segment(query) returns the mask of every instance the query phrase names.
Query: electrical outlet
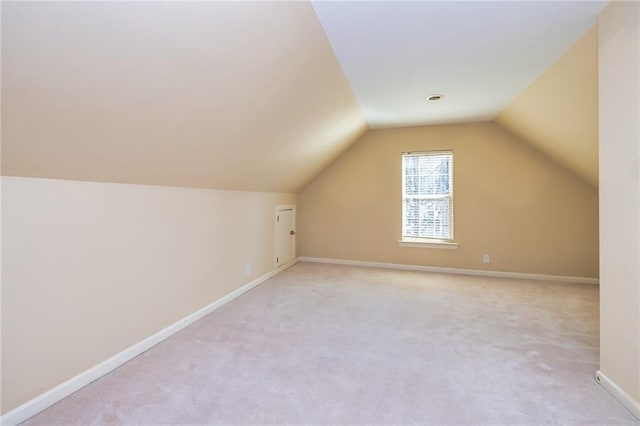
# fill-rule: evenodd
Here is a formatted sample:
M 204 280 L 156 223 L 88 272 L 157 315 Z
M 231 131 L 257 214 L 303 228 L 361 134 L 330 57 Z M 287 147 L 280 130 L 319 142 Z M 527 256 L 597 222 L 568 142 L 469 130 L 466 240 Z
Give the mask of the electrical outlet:
M 490 255 L 488 254 L 484 254 L 482 259 L 483 263 L 488 263 L 486 264 L 490 263 Z
M 244 269 L 245 275 L 250 275 L 252 271 L 252 267 L 251 264 L 245 264 L 245 268 Z

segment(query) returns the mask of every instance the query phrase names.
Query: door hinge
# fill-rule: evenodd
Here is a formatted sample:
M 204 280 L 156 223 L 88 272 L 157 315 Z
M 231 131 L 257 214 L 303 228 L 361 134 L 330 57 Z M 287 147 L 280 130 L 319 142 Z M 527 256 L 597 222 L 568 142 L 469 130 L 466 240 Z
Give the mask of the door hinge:
M 279 263 L 279 257 L 276 258 L 276 263 Z

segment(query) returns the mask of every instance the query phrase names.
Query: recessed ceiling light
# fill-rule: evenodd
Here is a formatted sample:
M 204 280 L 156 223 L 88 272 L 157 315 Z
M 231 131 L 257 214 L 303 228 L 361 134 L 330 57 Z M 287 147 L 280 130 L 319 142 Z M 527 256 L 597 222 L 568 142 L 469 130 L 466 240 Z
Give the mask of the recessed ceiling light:
M 438 101 L 444 98 L 444 95 L 438 94 L 433 94 L 427 97 L 429 98 L 426 98 L 430 101 Z

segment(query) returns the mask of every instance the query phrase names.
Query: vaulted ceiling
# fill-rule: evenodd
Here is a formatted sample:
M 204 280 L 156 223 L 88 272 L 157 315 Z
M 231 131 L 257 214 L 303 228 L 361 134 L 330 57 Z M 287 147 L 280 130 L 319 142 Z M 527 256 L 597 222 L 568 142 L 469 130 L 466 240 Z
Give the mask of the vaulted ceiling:
M 595 187 L 598 187 L 598 29 L 596 25 L 563 56 L 512 100 L 496 119 L 496 123 L 533 145 Z
M 563 84 L 538 83 L 592 26 L 606 2 L 577 2 L 247 2 L 2 2 L 2 175 L 265 191 L 297 191 L 369 128 L 452 122 L 494 120 L 539 148 L 587 180 L 592 179 L 593 161 L 573 161 L 576 144 L 594 144 L 572 126 L 556 127 L 552 135 L 531 130 L 549 123 L 543 114 L 532 113 L 531 103 L 539 103 L 551 86 L 562 92 Z M 574 59 L 569 72 L 566 65 L 545 80 L 562 80 L 580 67 Z M 443 93 L 445 98 L 435 104 L 424 100 L 430 93 Z M 574 103 L 575 90 L 557 96 Z M 589 123 L 591 111 L 581 115 Z M 592 126 L 582 134 L 594 135 Z
M 314 7 L 358 100 L 371 127 L 388 127 L 493 120 L 508 103 L 579 40 L 596 22 L 599 11 L 606 5 L 607 1 L 518 1 L 496 2 L 485 1 L 395 2 L 331 2 L 315 1 Z M 444 94 L 444 99 L 434 104 L 425 101 L 430 94 Z
M 309 2 L 2 2 L 2 173 L 8 175 L 261 191 L 296 191 L 366 130 L 367 124 Z

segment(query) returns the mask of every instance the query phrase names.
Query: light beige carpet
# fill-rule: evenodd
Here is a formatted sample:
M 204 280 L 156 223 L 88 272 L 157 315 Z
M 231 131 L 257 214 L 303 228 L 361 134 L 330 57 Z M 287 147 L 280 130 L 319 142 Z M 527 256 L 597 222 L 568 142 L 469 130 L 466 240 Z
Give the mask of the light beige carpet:
M 598 366 L 598 286 L 472 277 L 301 263 L 282 273 L 28 421 L 30 425 L 77 424 L 329 424 L 536 425 L 609 425 L 638 424 L 592 378 Z

